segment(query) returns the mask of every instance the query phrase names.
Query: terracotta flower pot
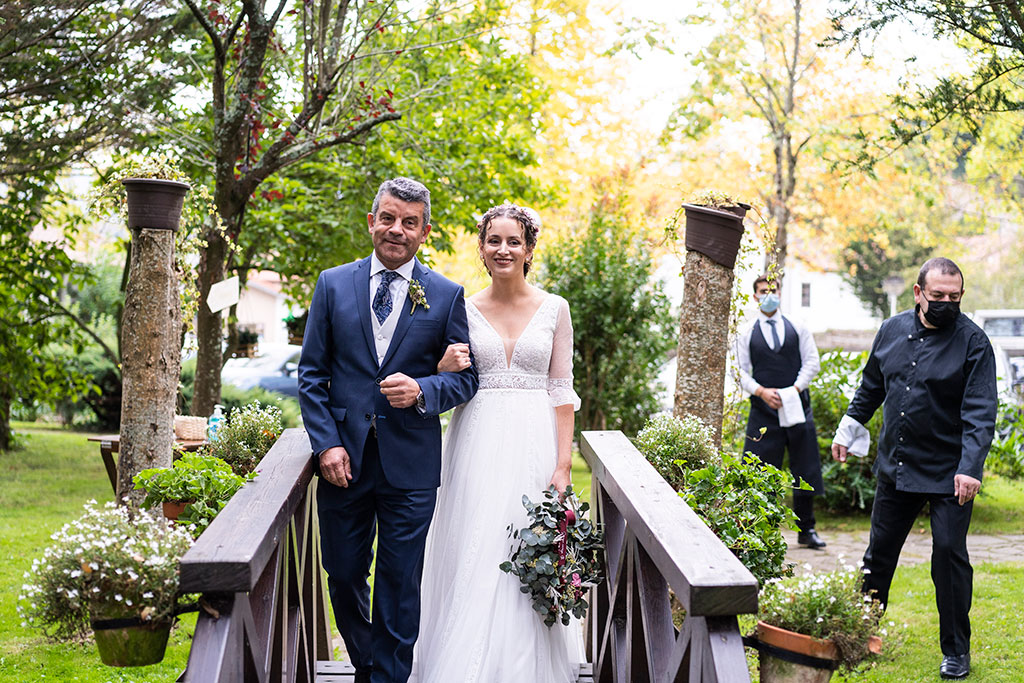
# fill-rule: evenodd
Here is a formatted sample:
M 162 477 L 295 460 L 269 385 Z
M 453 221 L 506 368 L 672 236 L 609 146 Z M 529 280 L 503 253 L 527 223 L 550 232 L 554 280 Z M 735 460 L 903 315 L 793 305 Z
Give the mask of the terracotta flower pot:
M 143 178 L 127 178 L 121 181 L 126 190 L 128 209 L 128 228 L 138 228 L 159 229 L 176 231 L 179 225 L 184 199 L 191 186 L 186 183 L 170 180 Z
M 837 648 L 831 640 L 824 640 L 772 626 L 760 620 L 756 628 L 757 639 L 763 643 L 783 651 L 833 662 L 832 668 L 819 668 L 814 666 L 787 661 L 775 656 L 763 649 L 760 653 L 760 682 L 765 683 L 825 683 L 831 679 L 835 663 L 838 658 Z
M 684 203 L 685 213 L 685 248 L 702 253 L 721 265 L 731 269 L 734 267 L 744 229 L 743 220 L 749 205 L 743 204 L 727 209 L 720 209 Z
M 184 509 L 191 501 L 164 501 L 162 504 L 162 510 L 164 517 L 169 520 L 176 521 L 184 510 Z

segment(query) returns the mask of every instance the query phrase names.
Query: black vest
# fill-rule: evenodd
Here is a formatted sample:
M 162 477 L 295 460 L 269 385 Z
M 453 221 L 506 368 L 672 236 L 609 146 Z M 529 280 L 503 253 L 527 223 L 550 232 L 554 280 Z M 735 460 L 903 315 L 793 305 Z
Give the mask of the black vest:
M 785 337 L 780 350 L 776 351 L 771 348 L 763 335 L 760 321 L 755 323 L 751 334 L 749 348 L 753 379 L 761 386 L 779 388 L 792 386 L 799 374 L 802 364 L 799 346 L 800 342 L 798 334 L 788 319 L 779 316 L 785 327 Z M 752 402 L 756 403 L 762 400 L 752 396 Z

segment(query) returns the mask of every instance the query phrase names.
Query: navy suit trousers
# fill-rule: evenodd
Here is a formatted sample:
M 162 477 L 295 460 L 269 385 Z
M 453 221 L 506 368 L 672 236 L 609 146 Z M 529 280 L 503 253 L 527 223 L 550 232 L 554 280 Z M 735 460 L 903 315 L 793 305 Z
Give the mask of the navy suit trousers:
M 341 489 L 322 478 L 318 485 L 317 499 L 319 508 L 323 563 L 328 575 L 328 585 L 337 626 L 357 672 L 371 672 L 371 683 L 406 683 L 411 670 L 413 649 L 419 631 L 420 587 L 426 537 L 436 502 L 437 488 L 407 490 L 394 488 L 387 481 L 381 469 L 377 441 L 371 430 L 363 452 L 363 466 L 358 479 Z M 378 540 L 371 619 L 369 576 L 375 535 Z

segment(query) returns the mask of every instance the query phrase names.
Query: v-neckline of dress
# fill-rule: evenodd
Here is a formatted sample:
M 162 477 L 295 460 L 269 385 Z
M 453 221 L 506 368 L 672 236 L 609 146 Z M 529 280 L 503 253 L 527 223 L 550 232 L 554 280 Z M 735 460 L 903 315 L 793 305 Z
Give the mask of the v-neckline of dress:
M 545 297 L 537 307 L 524 327 L 514 341 L 511 354 L 505 349 L 505 340 L 489 320 L 471 300 L 467 300 L 467 303 L 472 304 L 475 311 L 483 320 L 497 338 L 502 348 L 502 352 L 505 357 L 506 363 L 506 370 L 510 370 L 518 347 L 518 342 L 526 333 L 532 325 L 541 310 L 547 302 L 551 295 L 545 293 Z

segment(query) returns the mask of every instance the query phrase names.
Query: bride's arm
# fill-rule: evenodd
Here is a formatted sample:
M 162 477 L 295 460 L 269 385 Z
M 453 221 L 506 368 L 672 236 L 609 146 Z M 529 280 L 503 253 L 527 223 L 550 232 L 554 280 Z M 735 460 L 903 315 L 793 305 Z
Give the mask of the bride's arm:
M 557 463 L 550 483 L 563 492 L 571 482 L 572 446 L 575 423 L 574 412 L 580 408 L 580 399 L 573 389 L 573 333 L 570 312 L 567 302 L 562 298 L 553 337 L 551 357 L 548 374 L 548 393 L 555 411 L 557 442 Z
M 549 485 L 555 485 L 557 491 L 563 492 L 571 482 L 572 450 L 572 442 L 574 431 L 574 410 L 572 404 L 566 404 L 555 407 L 558 460 Z

